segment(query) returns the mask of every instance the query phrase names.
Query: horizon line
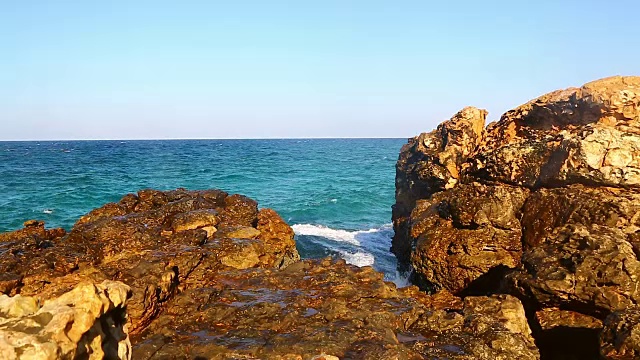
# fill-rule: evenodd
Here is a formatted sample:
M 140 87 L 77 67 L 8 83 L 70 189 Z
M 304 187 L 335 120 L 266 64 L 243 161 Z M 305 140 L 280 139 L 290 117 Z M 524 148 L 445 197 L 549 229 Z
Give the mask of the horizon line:
M 347 140 L 351 139 L 355 140 L 360 139 L 408 139 L 411 137 L 266 137 L 262 138 L 258 137 L 253 138 L 237 138 L 230 137 L 226 138 L 128 138 L 94 139 L 0 139 L 0 142 L 49 142 L 72 141 L 170 141 L 199 140 L 323 140 L 342 139 Z

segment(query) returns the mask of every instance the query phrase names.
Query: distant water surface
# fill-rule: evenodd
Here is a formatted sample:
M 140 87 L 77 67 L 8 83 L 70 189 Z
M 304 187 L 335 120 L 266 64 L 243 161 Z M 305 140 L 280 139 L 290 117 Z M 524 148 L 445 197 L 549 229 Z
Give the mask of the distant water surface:
M 389 252 L 392 230 L 390 222 L 394 191 L 395 162 L 404 139 L 287 139 L 283 140 L 217 140 L 0 142 L 0 231 L 17 230 L 26 219 L 43 219 L 49 226 L 70 228 L 81 215 L 108 202 L 118 201 L 124 194 L 145 188 L 170 189 L 181 187 L 192 189 L 220 188 L 230 193 L 240 193 L 256 199 L 262 207 L 274 208 L 293 226 L 301 255 L 307 259 L 330 255 L 342 257 L 348 262 L 359 266 L 370 265 L 384 272 L 388 280 L 396 280 L 396 260 Z

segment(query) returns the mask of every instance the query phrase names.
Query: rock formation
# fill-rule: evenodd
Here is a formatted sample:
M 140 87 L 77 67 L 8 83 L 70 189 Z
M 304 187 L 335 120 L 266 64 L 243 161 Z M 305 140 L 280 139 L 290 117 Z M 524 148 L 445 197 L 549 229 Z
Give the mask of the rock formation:
M 119 282 L 105 281 L 98 285 L 90 283 L 81 283 L 72 290 L 56 298 L 46 301 L 40 308 L 35 298 L 18 295 L 11 297 L 0 294 L 0 358 L 8 360 L 25 359 L 116 359 L 127 360 L 131 359 L 131 346 L 126 327 L 126 303 L 130 294 L 129 287 Z
M 34 331 L 43 332 L 40 317 L 52 304 L 75 304 L 76 316 L 89 310 L 82 323 L 89 326 L 97 323 L 95 314 L 112 314 L 113 304 L 123 304 L 124 294 L 110 290 L 113 285 L 83 285 L 64 295 L 79 283 L 120 281 L 130 287 L 132 294 L 127 303 L 127 315 L 102 326 L 103 334 L 111 334 L 115 325 L 124 337 L 129 330 L 132 347 L 118 345 L 94 328 L 68 331 L 66 327 L 56 329 L 51 335 L 54 340 L 67 337 L 73 341 L 52 343 L 68 358 L 100 357 L 99 344 L 107 358 L 116 358 L 115 348 L 120 358 L 151 359 L 419 359 L 438 357 L 453 359 L 539 359 L 522 304 L 514 297 L 505 295 L 458 298 L 445 291 L 430 296 L 420 292 L 417 287 L 398 289 L 370 267 L 359 268 L 331 258 L 300 261 L 291 229 L 272 209 L 259 209 L 252 199 L 215 190 L 201 191 L 178 190 L 166 192 L 144 190 L 97 209 L 82 217 L 68 233 L 60 229 L 47 230 L 42 222 L 28 221 L 23 229 L 0 236 L 0 256 L 1 292 L 16 299 L 27 299 L 28 306 L 13 306 L 11 331 L 33 325 Z M 103 297 L 103 310 L 78 304 L 91 290 Z M 7 351 L 20 352 L 20 345 L 9 341 Z M 46 305 L 35 314 L 35 303 L 43 301 Z M 29 359 L 49 359 L 40 353 Z
M 178 292 L 211 276 L 221 269 L 233 268 L 242 269 L 253 267 L 276 268 L 283 267 L 299 258 L 291 229 L 273 210 L 259 210 L 255 201 L 239 195 L 229 195 L 221 191 L 192 192 L 181 190 L 166 192 L 144 190 L 135 195 L 127 195 L 119 202 L 106 205 L 82 217 L 68 234 L 58 230 L 44 230 L 42 223 L 29 224 L 22 230 L 4 235 L 2 246 L 5 250 L 0 256 L 0 272 L 5 279 L 1 288 L 3 293 L 28 295 L 46 299 L 57 296 L 69 290 L 81 281 L 118 280 L 132 287 L 133 295 L 128 307 L 131 334 L 136 334 L 149 324 Z
M 595 81 L 578 88 L 556 91 L 540 97 L 504 114 L 499 121 L 484 127 L 486 111 L 467 107 L 432 132 L 413 138 L 402 148 L 397 165 L 396 202 L 393 208 L 395 235 L 392 249 L 405 266 L 414 268 L 416 282 L 429 291 L 444 289 L 459 295 L 511 293 L 523 301 L 544 358 L 588 358 L 598 351 L 584 346 L 571 349 L 568 342 L 553 344 L 554 339 L 580 339 L 595 345 L 602 328 L 603 356 L 619 359 L 637 357 L 633 342 L 636 337 L 625 332 L 634 316 L 623 312 L 638 305 L 640 271 L 640 77 L 618 77 Z

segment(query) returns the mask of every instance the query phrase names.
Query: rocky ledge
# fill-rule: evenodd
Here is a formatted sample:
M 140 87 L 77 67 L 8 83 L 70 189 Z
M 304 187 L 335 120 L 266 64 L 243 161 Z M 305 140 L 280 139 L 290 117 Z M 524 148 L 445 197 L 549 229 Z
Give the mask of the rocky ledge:
M 82 217 L 68 233 L 61 229 L 46 229 L 43 222 L 28 221 L 23 229 L 0 235 L 0 349 L 0 353 L 7 359 L 97 358 L 122 359 L 312 359 L 539 359 L 521 301 L 510 295 L 456 297 L 445 291 L 430 296 L 413 287 L 399 289 L 370 267 L 359 268 L 332 258 L 300 261 L 291 228 L 271 209 L 258 209 L 257 202 L 239 195 L 230 195 L 218 190 L 192 191 L 178 190 L 166 192 L 145 190 L 99 208 Z
M 431 132 L 414 137 L 402 148 L 397 165 L 396 202 L 393 208 L 395 235 L 392 249 L 405 268 L 414 270 L 414 281 L 427 291 L 447 290 L 458 296 L 510 294 L 519 298 L 524 305 L 537 345 L 545 359 L 634 359 L 640 357 L 639 329 L 640 233 L 640 77 L 611 77 L 573 88 L 546 94 L 504 114 L 500 120 L 485 127 L 486 111 L 471 107 L 465 108 Z

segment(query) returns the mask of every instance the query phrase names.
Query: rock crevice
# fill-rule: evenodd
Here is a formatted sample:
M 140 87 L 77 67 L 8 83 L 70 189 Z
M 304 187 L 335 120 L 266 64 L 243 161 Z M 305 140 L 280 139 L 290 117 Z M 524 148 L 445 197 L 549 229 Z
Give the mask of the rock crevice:
M 610 316 L 627 321 L 634 318 L 615 315 L 638 306 L 640 215 L 640 77 L 623 77 L 617 76 L 546 94 L 504 114 L 499 120 L 484 127 L 485 111 L 468 107 L 431 132 L 414 137 L 402 148 L 397 165 L 396 200 L 393 210 L 395 235 L 392 249 L 405 268 L 412 268 L 419 283 L 429 290 L 445 289 L 459 295 L 475 293 L 510 293 L 522 299 L 538 337 L 550 339 L 549 334 L 571 329 L 592 336 L 603 327 L 585 319 L 596 319 L 600 324 Z M 603 343 L 603 356 L 625 352 Z M 474 128 L 474 136 L 456 137 L 454 131 Z M 451 138 L 458 139 L 455 147 L 442 146 Z M 551 352 L 544 350 L 543 357 L 554 358 Z M 614 339 L 611 329 L 603 339 Z

